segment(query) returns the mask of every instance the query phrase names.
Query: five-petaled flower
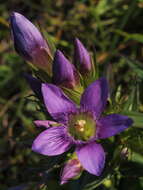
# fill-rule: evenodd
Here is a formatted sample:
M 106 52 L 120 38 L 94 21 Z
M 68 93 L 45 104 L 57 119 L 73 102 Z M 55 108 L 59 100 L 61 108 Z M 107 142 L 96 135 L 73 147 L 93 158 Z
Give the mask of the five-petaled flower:
M 118 114 L 112 114 L 105 116 L 100 115 L 104 109 L 106 105 L 109 92 L 108 91 L 108 86 L 107 82 L 105 78 L 101 78 L 92 83 L 86 88 L 81 97 L 80 106 L 78 106 L 65 95 L 60 88 L 54 85 L 50 84 L 42 84 L 42 93 L 45 105 L 49 113 L 58 124 L 51 127 L 52 122 L 47 120 L 45 121 L 38 121 L 34 122 L 38 125 L 44 125 L 47 129 L 40 134 L 34 141 L 32 146 L 32 150 L 41 154 L 51 156 L 55 155 L 59 155 L 70 149 L 73 146 L 75 146 L 75 151 L 80 162 L 83 168 L 93 175 L 99 176 L 104 168 L 105 160 L 105 153 L 103 149 L 101 144 L 97 143 L 97 140 L 107 138 L 115 135 L 119 133 L 129 127 L 133 122 L 131 119 L 126 116 Z

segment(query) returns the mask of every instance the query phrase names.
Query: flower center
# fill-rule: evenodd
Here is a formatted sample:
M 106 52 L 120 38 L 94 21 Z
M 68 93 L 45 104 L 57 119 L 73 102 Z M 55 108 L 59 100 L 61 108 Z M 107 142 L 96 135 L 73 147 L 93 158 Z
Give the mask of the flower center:
M 86 121 L 84 120 L 77 120 L 77 123 L 76 121 L 74 128 L 75 126 L 75 129 L 79 132 L 84 132 L 85 128 Z
M 80 114 L 75 114 L 71 116 L 70 115 L 69 122 L 69 128 L 68 128 L 70 135 L 74 137 L 75 140 L 79 140 L 86 141 L 90 139 L 91 137 L 95 135 L 96 129 L 96 125 L 95 121 L 92 116 L 91 114 L 87 113 L 78 113 Z

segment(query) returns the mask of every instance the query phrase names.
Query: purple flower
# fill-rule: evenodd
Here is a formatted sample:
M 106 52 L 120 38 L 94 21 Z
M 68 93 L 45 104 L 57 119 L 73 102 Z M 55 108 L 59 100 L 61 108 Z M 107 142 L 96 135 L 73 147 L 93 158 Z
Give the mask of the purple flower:
M 45 105 L 50 115 L 52 116 L 54 120 L 58 122 L 58 126 L 50 127 L 41 133 L 39 135 L 34 141 L 32 146 L 32 150 L 41 154 L 50 156 L 57 155 L 61 154 L 68 150 L 74 145 L 77 156 L 83 168 L 92 174 L 99 176 L 104 168 L 105 160 L 105 153 L 103 149 L 101 144 L 97 143 L 96 140 L 107 138 L 117 134 L 129 127 L 133 122 L 131 119 L 126 116 L 117 114 L 112 114 L 105 116 L 100 115 L 105 108 L 107 102 L 108 94 L 108 87 L 107 82 L 105 78 L 101 78 L 94 82 L 87 87 L 81 96 L 80 107 L 79 107 L 73 102 L 63 93 L 61 89 L 54 85 L 50 84 L 42 84 L 42 92 Z
M 26 18 L 22 15 L 16 12 L 15 12 L 11 14 L 10 19 L 12 34 L 13 39 L 14 41 L 14 45 L 17 52 L 26 60 L 31 62 L 37 66 L 41 68 L 45 68 L 49 67 L 49 65 L 48 60 L 49 60 L 51 55 L 50 50 L 45 40 L 37 28 Z
M 53 83 L 57 85 L 63 86 L 69 88 L 74 88 L 79 81 L 79 77 L 77 72 L 73 64 L 71 64 L 68 60 L 63 54 L 60 50 L 57 50 L 55 54 L 53 65 Z
M 82 74 L 84 75 L 90 72 L 91 70 L 92 65 L 91 64 L 91 60 L 90 56 L 88 52 L 84 46 L 78 38 L 75 39 L 74 57 L 74 61 L 76 65 L 76 66 L 79 70 L 81 73 Z
M 80 172 L 81 174 L 82 168 L 82 167 L 78 159 L 72 159 L 68 161 L 65 165 L 61 173 L 61 184 L 65 184 L 66 183 L 71 179 L 76 177 L 79 176 Z

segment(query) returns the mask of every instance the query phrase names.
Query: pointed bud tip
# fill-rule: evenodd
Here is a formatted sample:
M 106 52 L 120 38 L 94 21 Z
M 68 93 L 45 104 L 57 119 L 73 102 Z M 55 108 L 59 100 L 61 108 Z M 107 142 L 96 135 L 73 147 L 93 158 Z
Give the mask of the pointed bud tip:
M 75 38 L 75 46 L 77 46 L 77 49 L 78 47 L 80 51 L 86 51 L 87 54 L 89 52 L 87 50 L 81 41 L 77 38 Z
M 15 16 L 16 13 L 17 15 L 17 12 L 12 11 L 10 15 L 10 18 Z
M 64 54 L 58 49 L 57 49 L 55 53 L 55 58 L 58 57 L 64 57 L 65 58 Z
M 81 43 L 81 42 L 76 36 L 75 40 L 74 40 L 76 44 Z
M 11 16 L 20 16 L 21 14 L 17 12 L 14 12 L 14 10 L 11 14 Z
M 12 22 L 13 19 L 18 19 L 25 18 L 23 15 L 17 12 L 12 12 L 10 15 L 10 21 Z
M 56 51 L 57 55 L 58 54 L 62 53 L 58 48 Z
M 57 49 L 55 53 L 54 59 L 54 63 L 61 64 L 66 62 L 67 63 L 71 63 L 69 61 L 61 51 Z

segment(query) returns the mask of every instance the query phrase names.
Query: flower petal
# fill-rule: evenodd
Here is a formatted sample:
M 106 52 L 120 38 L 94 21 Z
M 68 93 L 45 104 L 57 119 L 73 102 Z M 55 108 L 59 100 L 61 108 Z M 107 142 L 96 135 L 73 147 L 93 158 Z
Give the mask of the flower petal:
M 110 137 L 115 135 L 123 131 L 127 128 L 132 125 L 133 121 L 129 117 L 122 115 L 116 114 L 113 114 L 106 116 L 102 118 L 98 121 L 97 128 L 97 130 L 96 135 L 97 139 L 102 139 Z
M 36 78 L 35 78 L 30 75 L 26 73 L 25 72 L 24 76 L 28 83 L 30 87 L 40 100 L 44 99 L 42 98 L 41 87 L 42 83 Z
M 50 84 L 42 84 L 42 92 L 44 100 L 44 102 L 48 111 L 53 118 L 58 121 L 62 123 L 64 122 L 65 123 L 68 119 L 67 115 L 73 112 L 76 112 L 76 105 L 63 93 L 61 89 L 54 85 Z
M 101 145 L 94 142 L 91 142 L 91 143 L 81 146 L 77 147 L 76 151 L 78 158 L 84 169 L 88 171 L 90 173 L 94 175 L 99 176 L 101 173 L 104 167 L 105 161 L 105 154 L 103 149 Z
M 48 120 L 36 120 L 35 122 L 34 120 L 34 124 L 38 127 L 41 127 L 42 126 L 46 128 L 48 128 L 52 126 L 53 125 L 58 124 L 56 122 Z
M 83 111 L 88 111 L 93 112 L 94 116 L 97 118 L 98 118 L 105 107 L 107 101 L 108 95 L 108 86 L 107 82 L 105 78 L 99 78 L 101 79 L 97 80 L 88 86 L 82 95 L 81 100 L 81 109 L 85 110 Z
M 43 155 L 53 156 L 54 155 L 58 155 L 63 153 L 68 150 L 71 146 L 72 145 L 70 139 L 66 136 L 65 132 L 65 128 L 63 126 L 60 126 L 56 127 L 52 127 L 46 130 L 39 134 L 39 135 L 34 141 L 32 146 L 32 150 L 39 153 Z
M 61 51 L 57 50 L 55 54 L 53 65 L 53 80 L 54 84 L 58 85 L 62 85 L 62 86 L 70 88 L 74 88 L 74 87 L 78 81 L 79 80 L 75 80 L 78 79 L 78 75 L 76 70 L 73 64 L 71 64 L 68 60 L 63 54 Z

